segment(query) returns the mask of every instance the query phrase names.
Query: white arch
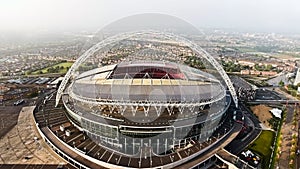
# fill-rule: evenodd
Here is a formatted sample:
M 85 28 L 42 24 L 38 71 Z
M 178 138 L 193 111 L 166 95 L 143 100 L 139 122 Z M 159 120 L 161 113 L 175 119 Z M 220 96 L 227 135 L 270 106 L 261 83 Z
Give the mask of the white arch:
M 71 67 L 65 76 L 60 86 L 59 87 L 56 97 L 56 106 L 57 106 L 65 88 L 69 80 L 73 74 L 76 69 L 90 56 L 94 54 L 95 52 L 108 45 L 113 43 L 133 37 L 141 35 L 160 35 L 160 37 L 163 37 L 168 38 L 177 42 L 181 43 L 189 47 L 195 52 L 197 53 L 209 62 L 219 73 L 225 82 L 231 94 L 236 107 L 238 107 L 238 101 L 236 93 L 234 88 L 230 79 L 220 64 L 208 53 L 200 47 L 191 41 L 179 36 L 169 33 L 153 31 L 140 31 L 138 32 L 129 32 L 116 35 L 108 38 L 98 43 L 92 47 L 79 57 Z

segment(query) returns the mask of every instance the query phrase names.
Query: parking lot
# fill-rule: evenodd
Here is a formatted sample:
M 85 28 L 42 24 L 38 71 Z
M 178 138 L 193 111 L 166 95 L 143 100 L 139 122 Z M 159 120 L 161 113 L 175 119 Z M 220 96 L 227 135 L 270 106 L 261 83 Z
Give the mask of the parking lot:
M 256 94 L 256 95 L 255 99 L 260 100 L 280 100 L 285 98 L 282 98 L 282 96 L 271 90 L 267 89 L 257 89 Z

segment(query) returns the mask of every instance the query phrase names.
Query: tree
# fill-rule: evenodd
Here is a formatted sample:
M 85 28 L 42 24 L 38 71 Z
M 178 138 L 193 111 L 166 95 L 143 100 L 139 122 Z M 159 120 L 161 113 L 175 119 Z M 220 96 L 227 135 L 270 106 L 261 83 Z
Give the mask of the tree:
M 290 84 L 286 87 L 288 87 L 288 90 L 293 90 L 293 85 Z
M 282 80 L 278 83 L 280 87 L 283 87 L 285 85 L 283 81 Z
M 28 97 L 33 98 L 38 96 L 38 91 L 34 91 L 28 95 L 30 96 Z
M 266 68 L 266 70 L 270 71 L 271 69 L 272 71 L 273 66 L 270 64 L 268 64 Z

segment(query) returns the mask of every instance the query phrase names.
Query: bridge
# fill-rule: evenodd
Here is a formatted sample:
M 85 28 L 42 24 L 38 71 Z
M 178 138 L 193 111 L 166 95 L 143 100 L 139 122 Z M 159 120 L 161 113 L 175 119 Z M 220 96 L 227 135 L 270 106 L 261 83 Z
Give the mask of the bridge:
M 249 101 L 246 103 L 253 104 L 300 104 L 300 101 L 298 100 L 255 100 L 253 101 Z

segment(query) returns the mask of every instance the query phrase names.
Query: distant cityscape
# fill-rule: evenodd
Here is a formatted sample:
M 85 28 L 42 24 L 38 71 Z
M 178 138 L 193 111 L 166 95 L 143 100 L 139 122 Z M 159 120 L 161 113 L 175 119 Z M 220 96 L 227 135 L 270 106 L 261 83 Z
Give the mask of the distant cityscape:
M 120 41 L 115 46 L 95 52 L 72 72 L 62 91 L 59 90 L 66 74 L 82 54 L 93 45 L 91 33 L 66 33 L 59 36 L 58 41 L 53 37 L 41 42 L 29 39 L 21 43 L 0 43 L 0 129 L 0 168 L 28 167 L 71 168 L 92 168 L 96 167 L 113 168 L 117 166 L 121 168 L 153 168 L 157 167 L 176 168 L 260 168 L 265 169 L 276 168 L 300 168 L 299 114 L 300 106 L 300 36 L 269 33 L 257 33 L 237 32 L 219 29 L 200 29 L 204 34 L 184 36 L 208 52 L 222 67 L 226 73 L 223 78 L 228 76 L 233 86 L 232 92 L 228 83 L 219 82 L 215 77 L 216 72 L 207 66 L 207 61 L 198 57 L 197 53 L 188 47 L 172 41 L 145 41 L 133 39 Z M 165 92 L 163 97 L 158 93 L 147 92 L 151 87 Z M 158 133 L 170 133 L 161 138 L 148 138 Z M 190 122 L 190 117 L 195 117 L 193 125 L 189 129 L 185 128 Z M 124 91 L 129 90 L 134 94 L 125 97 Z M 61 94 L 61 100 L 56 98 L 56 94 Z M 178 97 L 178 85 L 182 95 Z M 98 95 L 90 91 L 100 91 Z M 238 100 L 235 104 L 234 92 Z M 120 84 L 129 86 L 121 88 Z M 144 98 L 150 94 L 152 98 Z M 180 138 L 183 133 L 188 135 Z M 149 122 L 155 116 L 156 120 Z

